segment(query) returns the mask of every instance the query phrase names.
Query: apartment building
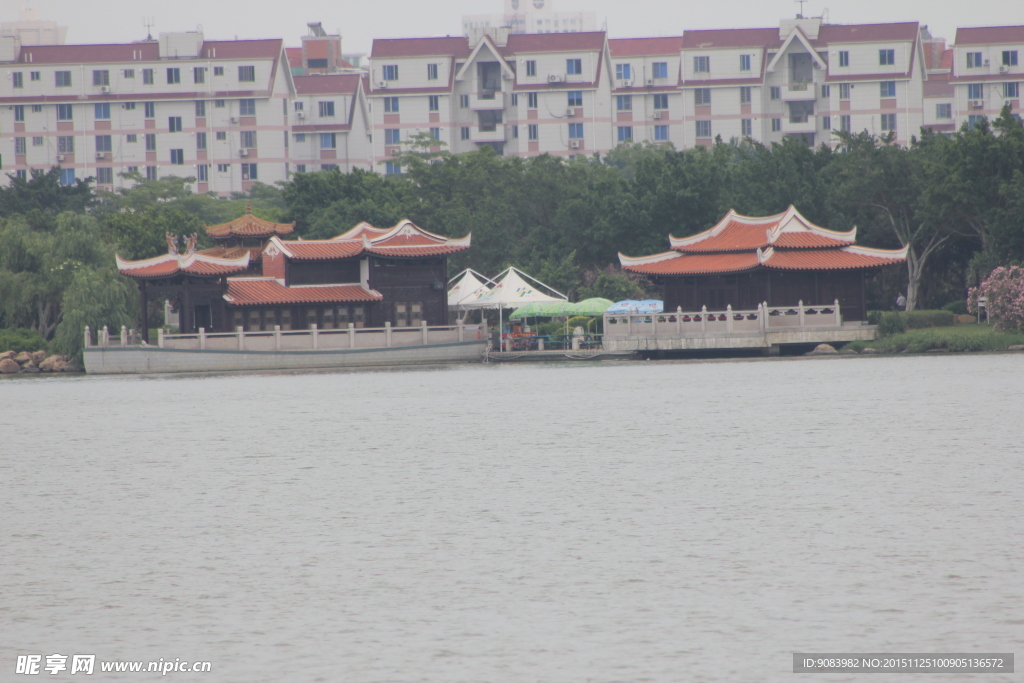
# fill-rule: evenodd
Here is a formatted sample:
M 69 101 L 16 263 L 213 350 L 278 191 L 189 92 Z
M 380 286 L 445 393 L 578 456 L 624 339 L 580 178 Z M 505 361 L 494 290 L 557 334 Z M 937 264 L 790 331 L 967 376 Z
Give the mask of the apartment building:
M 555 12 L 553 0 L 504 0 L 504 12 L 499 14 L 488 14 L 466 15 L 462 17 L 463 32 L 466 37 L 472 37 L 475 32 L 493 30 L 499 28 L 507 28 L 514 34 L 534 33 L 539 34 L 575 32 L 591 32 L 597 30 L 597 15 L 593 12 Z
M 683 146 L 682 124 L 684 115 L 683 94 L 679 87 L 683 36 L 658 38 L 608 39 L 614 79 L 613 98 L 614 132 L 612 140 L 615 144 L 632 142 L 673 143 L 678 149 Z
M 324 74 L 293 77 L 296 90 L 292 103 L 289 154 L 294 172 L 303 173 L 337 168 L 345 173 L 358 168 L 372 170 L 370 138 L 371 122 L 363 85 L 363 76 L 359 74 Z
M 958 28 L 952 52 L 952 70 L 950 78 L 952 89 L 950 104 L 957 128 L 964 123 L 973 126 L 983 116 L 992 119 L 996 118 L 1006 103 L 1010 104 L 1015 115 L 1020 116 L 1020 82 L 1024 77 L 1020 58 L 1024 51 L 1024 26 L 1004 26 L 998 27 Z

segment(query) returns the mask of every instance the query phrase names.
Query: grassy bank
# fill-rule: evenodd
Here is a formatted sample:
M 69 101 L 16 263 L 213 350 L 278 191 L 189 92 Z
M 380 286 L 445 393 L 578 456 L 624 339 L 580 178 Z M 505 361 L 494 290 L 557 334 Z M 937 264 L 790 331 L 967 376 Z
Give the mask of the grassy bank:
M 987 324 L 975 325 L 963 324 L 959 325 L 910 330 L 902 333 L 886 336 L 874 341 L 853 341 L 845 347 L 859 352 L 868 347 L 873 348 L 883 353 L 898 353 L 906 351 L 916 353 L 937 349 L 944 349 L 952 352 L 969 351 L 991 351 L 1006 350 L 1009 346 L 1024 344 L 1024 333 L 997 332 Z

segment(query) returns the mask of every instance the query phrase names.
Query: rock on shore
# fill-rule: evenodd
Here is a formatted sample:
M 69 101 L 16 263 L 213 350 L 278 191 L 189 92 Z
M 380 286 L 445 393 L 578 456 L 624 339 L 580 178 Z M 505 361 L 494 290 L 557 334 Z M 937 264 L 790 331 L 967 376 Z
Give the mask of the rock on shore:
M 0 354 L 0 374 L 34 374 L 42 372 L 77 372 L 82 370 L 77 364 L 70 362 L 66 356 L 54 354 L 48 355 L 43 349 L 35 352 L 22 352 L 6 351 Z

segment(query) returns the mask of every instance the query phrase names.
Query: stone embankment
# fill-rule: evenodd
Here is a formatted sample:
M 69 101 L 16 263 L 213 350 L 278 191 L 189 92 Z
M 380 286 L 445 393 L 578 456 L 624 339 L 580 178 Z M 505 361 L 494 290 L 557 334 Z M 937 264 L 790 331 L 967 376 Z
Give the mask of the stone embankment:
M 53 354 L 49 356 L 46 351 L 41 350 L 33 353 L 25 351 L 18 353 L 11 351 L 0 353 L 0 375 L 20 374 L 54 373 L 61 372 L 80 372 L 81 368 L 73 362 L 69 362 L 66 356 Z

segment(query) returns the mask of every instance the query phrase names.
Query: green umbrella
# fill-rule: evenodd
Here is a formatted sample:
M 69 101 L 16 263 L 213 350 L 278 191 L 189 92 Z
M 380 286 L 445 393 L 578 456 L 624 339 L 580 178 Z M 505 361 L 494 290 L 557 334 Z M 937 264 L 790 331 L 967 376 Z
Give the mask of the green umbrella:
M 575 315 L 574 306 L 576 304 L 566 301 L 549 304 L 549 306 L 547 315 L 552 316 L 570 316 Z
M 600 297 L 583 300 L 573 305 L 572 306 L 571 314 L 583 316 L 596 316 L 603 315 L 606 309 L 612 306 L 614 302 Z
M 562 306 L 562 302 L 531 302 L 516 309 L 508 318 L 514 320 L 523 319 L 529 317 L 549 317 L 561 314 L 550 312 L 550 309 Z

